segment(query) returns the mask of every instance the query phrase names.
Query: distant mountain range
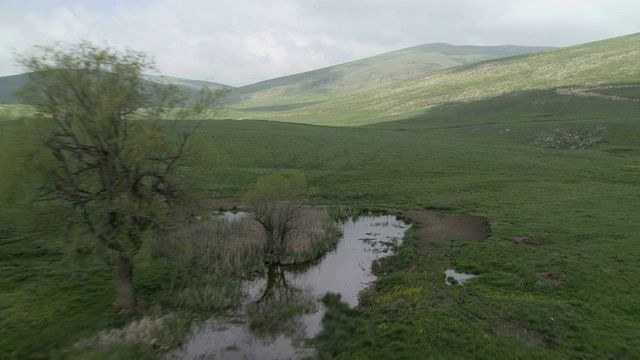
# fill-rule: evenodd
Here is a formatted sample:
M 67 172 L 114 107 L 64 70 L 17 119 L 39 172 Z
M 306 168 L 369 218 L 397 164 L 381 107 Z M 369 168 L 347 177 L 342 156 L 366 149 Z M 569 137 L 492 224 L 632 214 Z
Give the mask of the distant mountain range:
M 10 76 L 0 77 L 0 104 L 19 104 L 21 101 L 13 94 L 23 86 L 29 82 L 28 75 L 26 74 L 19 74 Z
M 229 86 L 214 82 L 198 80 L 193 80 L 181 78 L 159 75 L 143 75 L 143 78 L 148 81 L 163 84 L 174 84 L 181 88 L 188 94 L 197 92 L 203 85 L 213 90 L 224 88 L 232 88 Z M 0 104 L 19 104 L 20 100 L 14 95 L 15 91 L 16 91 L 29 82 L 29 74 L 19 74 L 10 76 L 0 77 Z
M 224 88 L 231 88 L 230 86 L 210 81 L 196 80 L 175 77 L 160 75 L 143 75 L 143 78 L 150 81 L 163 84 L 173 84 L 184 88 L 189 89 L 199 90 L 202 86 L 205 86 L 212 90 Z

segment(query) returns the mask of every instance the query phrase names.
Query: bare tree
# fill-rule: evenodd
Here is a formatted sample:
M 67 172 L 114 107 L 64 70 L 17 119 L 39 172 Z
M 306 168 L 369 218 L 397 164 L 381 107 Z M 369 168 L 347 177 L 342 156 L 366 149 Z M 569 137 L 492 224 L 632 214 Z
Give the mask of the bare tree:
M 305 186 L 305 180 L 300 176 L 284 177 L 276 173 L 259 178 L 253 188 L 249 190 L 245 196 L 245 201 L 253 212 L 255 220 L 261 224 L 265 231 L 267 242 L 265 249 L 265 255 L 267 263 L 279 263 L 286 251 L 288 236 L 296 224 L 295 220 L 299 216 L 302 205 L 302 197 Z
M 40 199 L 66 202 L 73 206 L 80 224 L 90 231 L 99 243 L 113 250 L 117 255 L 116 283 L 117 299 L 114 304 L 124 311 L 132 310 L 136 302 L 132 283 L 134 266 L 133 259 L 145 241 L 161 226 L 169 211 L 188 194 L 182 168 L 196 158 L 190 142 L 194 129 L 170 133 L 158 119 L 199 119 L 208 115 L 218 95 L 203 88 L 198 99 L 192 101 L 176 87 L 151 83 L 143 79 L 143 73 L 155 70 L 153 62 L 147 54 L 130 50 L 122 51 L 83 42 L 74 45 L 47 47 L 34 47 L 31 51 L 18 56 L 18 61 L 30 74 L 31 83 L 18 94 L 49 120 L 41 137 L 41 144 L 52 156 L 52 166 L 46 170 L 46 182 Z

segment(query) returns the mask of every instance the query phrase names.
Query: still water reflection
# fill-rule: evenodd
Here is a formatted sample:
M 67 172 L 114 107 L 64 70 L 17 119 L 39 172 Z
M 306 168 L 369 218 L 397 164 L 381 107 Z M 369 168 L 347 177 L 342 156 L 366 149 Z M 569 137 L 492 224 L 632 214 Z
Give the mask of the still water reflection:
M 187 359 L 292 359 L 306 357 L 313 354 L 313 350 L 304 346 L 303 340 L 317 335 L 321 330 L 321 321 L 325 310 L 319 299 L 328 292 L 341 294 L 342 300 L 352 307 L 358 305 L 358 296 L 375 278 L 370 269 L 373 261 L 391 254 L 391 246 L 399 244 L 408 226 L 393 216 L 375 216 L 349 220 L 341 225 L 343 236 L 336 249 L 311 265 L 271 266 L 263 277 L 245 282 L 243 286 L 247 296 L 241 311 L 225 320 L 211 320 L 196 329 L 181 348 L 172 357 Z

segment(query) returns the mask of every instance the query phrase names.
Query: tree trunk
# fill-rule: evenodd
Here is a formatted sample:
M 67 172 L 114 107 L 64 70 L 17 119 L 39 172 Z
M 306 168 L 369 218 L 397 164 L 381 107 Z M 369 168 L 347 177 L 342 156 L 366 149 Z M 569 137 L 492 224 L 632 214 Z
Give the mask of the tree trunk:
M 133 260 L 125 255 L 119 254 L 116 272 L 116 283 L 117 297 L 114 305 L 119 308 L 123 312 L 128 312 L 133 310 L 135 306 L 135 297 L 132 280 L 133 274 Z

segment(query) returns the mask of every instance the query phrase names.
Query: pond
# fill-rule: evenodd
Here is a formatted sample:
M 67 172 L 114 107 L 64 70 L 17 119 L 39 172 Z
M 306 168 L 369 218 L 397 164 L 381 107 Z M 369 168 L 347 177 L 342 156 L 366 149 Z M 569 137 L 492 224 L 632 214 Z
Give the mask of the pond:
M 451 270 L 445 270 L 445 281 L 447 285 L 451 286 L 452 284 L 450 281 L 450 279 L 457 281 L 460 285 L 464 285 L 464 281 L 465 282 L 470 279 L 478 277 L 478 275 L 462 273 L 458 273 L 453 269 L 449 269 Z
M 210 320 L 193 331 L 181 348 L 171 355 L 183 359 L 279 359 L 302 358 L 312 355 L 315 350 L 304 347 L 303 340 L 317 335 L 322 329 L 322 320 L 325 310 L 319 299 L 328 292 L 338 293 L 350 307 L 358 305 L 358 296 L 375 278 L 371 270 L 372 262 L 383 257 L 390 255 L 392 246 L 401 242 L 408 225 L 392 216 L 359 217 L 341 224 L 343 236 L 335 250 L 327 254 L 314 263 L 288 266 L 270 266 L 265 276 L 242 283 L 247 298 L 240 311 L 224 320 Z

